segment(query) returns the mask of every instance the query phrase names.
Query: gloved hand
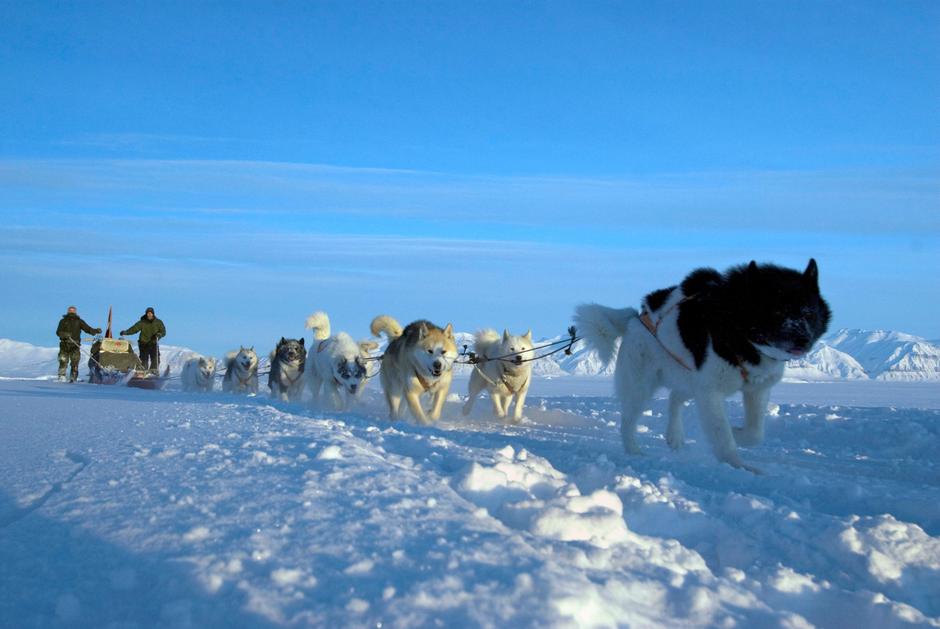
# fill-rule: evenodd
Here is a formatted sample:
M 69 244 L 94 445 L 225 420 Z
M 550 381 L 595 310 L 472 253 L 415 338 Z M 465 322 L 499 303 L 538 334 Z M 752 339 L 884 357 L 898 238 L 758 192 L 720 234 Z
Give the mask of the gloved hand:
M 121 330 L 119 333 L 120 336 L 122 336 L 126 335 L 126 330 Z
M 101 328 L 94 328 L 93 333 L 97 335 L 97 334 L 101 334 L 102 330 Z

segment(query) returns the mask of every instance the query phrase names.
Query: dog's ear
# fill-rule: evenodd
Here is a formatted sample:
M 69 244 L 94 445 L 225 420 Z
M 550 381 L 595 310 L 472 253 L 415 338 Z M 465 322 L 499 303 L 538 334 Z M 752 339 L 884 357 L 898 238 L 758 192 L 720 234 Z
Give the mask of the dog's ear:
M 303 338 L 302 337 L 299 341 L 299 343 L 301 346 L 305 346 L 305 339 Z
M 814 258 L 811 258 L 803 274 L 804 281 L 809 285 L 814 287 L 818 287 L 818 267 Z
M 508 329 L 504 329 L 503 336 L 503 342 L 508 342 L 510 339 L 510 335 Z
M 419 339 L 422 339 L 426 337 L 428 333 L 428 329 L 426 324 L 422 321 L 419 326 Z
M 751 260 L 746 269 L 744 274 L 745 286 L 750 289 L 757 280 L 759 272 L 758 266 L 755 260 Z
M 530 328 L 523 337 L 525 338 L 531 342 L 532 340 L 532 332 Z
M 448 323 L 445 328 L 444 331 L 446 337 L 452 339 L 453 337 L 453 327 L 451 323 Z

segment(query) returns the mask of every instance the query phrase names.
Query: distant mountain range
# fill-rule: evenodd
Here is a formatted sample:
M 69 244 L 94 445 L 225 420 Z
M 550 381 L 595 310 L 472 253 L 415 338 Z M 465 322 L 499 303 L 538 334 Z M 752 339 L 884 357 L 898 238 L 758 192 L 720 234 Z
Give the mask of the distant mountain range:
M 811 352 L 801 359 L 789 362 L 785 375 L 788 380 L 809 381 L 854 380 L 918 381 L 940 381 L 940 343 L 900 332 L 876 330 L 841 329 L 823 338 Z M 55 377 L 57 348 L 38 346 L 0 338 L 0 377 Z M 575 343 L 571 356 L 561 352 L 535 362 L 533 369 L 537 377 L 612 376 L 614 366 L 602 364 L 595 352 L 587 350 L 581 341 Z M 171 366 L 171 373 L 178 374 L 184 362 L 197 353 L 188 348 L 165 345 L 161 347 L 162 364 Z M 457 333 L 458 349 L 466 345 L 472 350 L 474 337 L 468 333 Z M 456 366 L 456 374 L 467 374 L 472 369 L 468 366 Z M 259 352 L 263 370 L 267 362 L 266 353 Z M 538 345 L 563 339 L 556 337 L 537 342 Z M 537 352 L 541 355 L 560 345 Z

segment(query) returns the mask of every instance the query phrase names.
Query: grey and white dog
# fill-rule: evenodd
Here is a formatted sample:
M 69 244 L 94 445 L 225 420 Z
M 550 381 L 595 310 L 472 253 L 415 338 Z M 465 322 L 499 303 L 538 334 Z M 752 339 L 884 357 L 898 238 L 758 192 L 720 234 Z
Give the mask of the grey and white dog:
M 307 354 L 304 339 L 287 339 L 282 337 L 278 343 L 276 349 L 270 354 L 271 366 L 268 382 L 272 397 L 285 401 L 300 401 L 303 392 L 305 363 Z
M 216 358 L 200 356 L 196 356 L 186 361 L 182 369 L 181 380 L 183 391 L 211 392 L 213 390 L 216 366 Z
M 224 361 L 225 369 L 222 385 L 222 390 L 228 392 L 258 394 L 258 357 L 253 347 L 242 347 L 237 352 L 233 351 L 227 354 Z

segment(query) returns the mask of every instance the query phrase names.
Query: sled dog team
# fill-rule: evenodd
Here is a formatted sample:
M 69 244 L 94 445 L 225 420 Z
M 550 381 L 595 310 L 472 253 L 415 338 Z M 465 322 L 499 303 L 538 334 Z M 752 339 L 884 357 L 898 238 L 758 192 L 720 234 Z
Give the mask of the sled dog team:
M 614 381 L 621 412 L 621 437 L 627 453 L 641 453 L 635 437 L 637 421 L 659 387 L 670 390 L 666 442 L 675 450 L 685 443 L 681 412 L 688 401 L 694 399 L 704 435 L 718 459 L 733 466 L 758 471 L 742 462 L 737 447 L 760 444 L 764 434 L 764 419 L 771 389 L 781 379 L 787 361 L 804 356 L 827 330 L 831 312 L 819 289 L 817 264 L 812 258 L 803 272 L 770 264 L 750 264 L 733 267 L 722 273 L 710 268 L 694 270 L 680 284 L 648 293 L 639 309 L 616 309 L 589 303 L 577 307 L 574 318 L 580 334 L 605 364 L 617 357 Z M 387 314 L 376 317 L 369 326 L 374 337 L 384 334 L 389 342 L 382 357 L 369 358 L 379 344 L 371 340 L 357 341 L 343 331 L 332 336 L 328 315 L 320 311 L 308 317 L 306 327 L 313 331 L 313 344 L 307 349 L 304 339 L 281 339 L 272 355 L 268 384 L 275 398 L 298 401 L 305 386 L 311 393 L 311 406 L 322 407 L 327 399 L 334 409 L 345 410 L 359 397 L 368 378 L 368 361 L 379 360 L 381 365 L 379 374 L 391 419 L 402 419 L 407 408 L 422 425 L 438 420 L 451 386 L 453 364 L 459 356 L 451 323 L 441 328 L 426 320 L 415 321 L 404 327 Z M 512 421 L 521 420 L 534 356 L 531 330 L 521 337 L 485 329 L 475 335 L 474 350 L 481 361 L 474 365 L 463 413 L 468 415 L 481 391 L 489 392 L 496 417 L 507 418 L 513 401 Z M 258 393 L 258 356 L 252 347 L 226 355 L 223 391 Z M 188 390 L 211 390 L 216 365 L 214 359 L 200 357 L 189 360 L 183 370 L 183 387 Z M 744 426 L 731 428 L 725 410 L 725 399 L 738 391 L 743 392 Z M 431 399 L 427 410 L 421 402 L 425 395 Z
M 313 343 L 308 350 L 305 339 L 281 339 L 270 356 L 271 366 L 267 382 L 272 396 L 283 401 L 299 401 L 305 388 L 310 391 L 310 407 L 348 410 L 361 393 L 369 377 L 371 354 L 380 344 L 372 340 L 355 340 L 346 332 L 332 333 L 327 313 L 317 312 L 307 318 L 306 327 L 313 331 Z M 372 320 L 371 331 L 376 336 L 385 335 L 389 342 L 381 358 L 380 377 L 391 417 L 397 420 L 403 418 L 407 408 L 419 422 L 426 424 L 439 419 L 451 385 L 453 365 L 458 356 L 452 325 L 441 328 L 428 321 L 416 321 L 403 328 L 393 317 L 382 315 Z M 478 356 L 492 358 L 510 355 L 510 359 L 485 361 L 476 367 L 470 381 L 470 396 L 462 411 L 468 415 L 476 398 L 483 390 L 489 391 L 496 416 L 506 418 L 514 398 L 513 421 L 521 421 L 532 365 L 524 359 L 533 357 L 531 330 L 522 336 L 512 336 L 506 330 L 502 336 L 489 328 L 476 334 L 475 349 Z M 257 394 L 259 390 L 258 372 L 259 358 L 253 347 L 242 347 L 237 351 L 229 352 L 224 361 L 223 392 Z M 216 359 L 201 356 L 189 359 L 182 368 L 182 387 L 188 391 L 212 391 L 216 372 Z M 420 400 L 425 393 L 431 397 L 431 408 L 426 412 Z

